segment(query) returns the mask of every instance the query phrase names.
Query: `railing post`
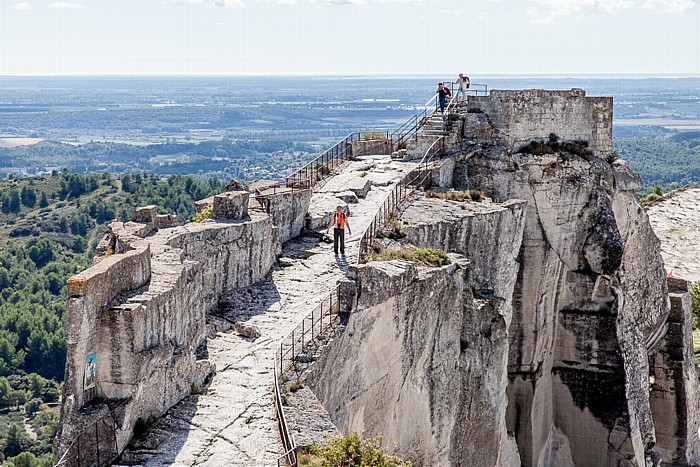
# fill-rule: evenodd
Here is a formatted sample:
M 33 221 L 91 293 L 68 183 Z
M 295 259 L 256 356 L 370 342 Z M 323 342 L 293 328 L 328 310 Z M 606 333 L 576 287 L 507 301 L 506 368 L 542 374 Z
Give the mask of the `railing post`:
M 97 466 L 100 467 L 100 459 L 99 440 L 99 430 L 97 422 L 95 424 L 95 428 L 96 446 L 95 444 L 96 449 L 97 461 Z

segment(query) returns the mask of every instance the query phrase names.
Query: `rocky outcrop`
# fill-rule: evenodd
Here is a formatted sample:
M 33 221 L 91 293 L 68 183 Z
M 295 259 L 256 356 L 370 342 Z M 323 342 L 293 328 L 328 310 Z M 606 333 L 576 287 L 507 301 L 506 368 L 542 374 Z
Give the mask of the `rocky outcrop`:
M 616 465 L 622 461 L 642 465 L 658 451 L 649 398 L 649 370 L 645 343 L 648 335 L 667 318 L 668 308 L 665 275 L 657 240 L 644 213 L 632 193 L 636 178 L 623 163 L 608 164 L 609 149 L 606 119 L 610 121 L 609 104 L 603 100 L 574 93 L 515 93 L 511 95 L 496 94 L 490 104 L 480 102 L 493 131 L 483 131 L 484 120 L 479 117 L 479 130 L 471 130 L 465 121 L 465 134 L 493 134 L 501 144 L 494 146 L 492 138 L 466 145 L 463 160 L 456 165 L 454 179 L 467 187 L 481 190 L 499 202 L 516 197 L 528 202 L 525 231 L 519 258 L 521 267 L 513 301 L 514 313 L 510 333 L 508 430 L 516 435 L 523 465 Z M 593 155 L 562 153 L 538 155 L 514 152 L 519 146 L 548 133 L 577 140 L 584 138 Z M 567 103 L 567 111 L 542 112 L 534 119 L 538 126 L 513 117 L 529 107 L 528 100 L 540 101 L 542 108 L 550 109 Z M 511 110 L 498 110 L 505 102 L 523 97 L 524 101 Z M 541 102 L 549 94 L 552 102 Z
M 342 432 L 365 431 L 367 435 L 383 436 L 388 443 L 396 443 L 399 454 L 419 465 L 516 465 L 518 457 L 514 438 L 508 435 L 505 427 L 508 345 L 507 332 L 512 313 L 511 297 L 518 273 L 517 254 L 524 226 L 524 202 L 514 201 L 500 205 L 492 203 L 460 203 L 419 197 L 404 213 L 402 219 L 407 240 L 417 245 L 440 247 L 463 254 L 450 256 L 453 264 L 437 269 L 419 268 L 404 262 L 370 263 L 359 267 L 355 273 L 357 293 L 355 310 L 350 316 L 346 332 L 332 343 L 311 372 L 310 385 Z
M 421 465 L 627 466 L 634 465 L 695 465 L 698 461 L 696 374 L 692 357 L 688 309 L 680 295 L 669 298 L 659 244 L 633 192 L 640 180 L 624 163 L 611 157 L 611 98 L 587 98 L 582 90 L 566 91 L 493 91 L 491 96 L 470 98 L 463 118 L 462 141 L 455 139 L 447 152 L 456 156 L 433 174 L 435 185 L 482 191 L 492 200 L 479 204 L 418 198 L 400 217 L 398 225 L 410 243 L 458 252 L 469 259 L 457 268 L 415 272 L 409 266 L 392 263 L 361 266 L 357 272 L 357 305 L 346 332 L 318 362 L 312 386 L 342 432 L 360 428 L 398 444 L 399 453 Z M 463 303 L 461 324 L 453 321 L 459 302 Z M 448 383 L 444 367 L 455 361 Z M 459 355 L 454 350 L 457 334 L 461 336 Z M 445 430 L 454 437 L 448 443 Z
M 220 297 L 229 290 L 248 286 L 262 280 L 270 271 L 280 250 L 280 232 L 290 235 L 299 230 L 308 207 L 311 192 L 305 189 L 275 201 L 272 215 L 257 211 L 248 216 L 248 192 L 229 192 L 213 198 L 213 211 L 222 222 L 208 221 L 174 228 L 162 228 L 172 220 L 156 214 L 155 206 L 138 209 L 132 222 L 111 224 L 104 257 L 92 267 L 69 279 L 65 329 L 68 350 L 61 419 L 53 450 L 56 459 L 64 458 L 65 465 L 106 465 L 124 449 L 137 423 L 152 420 L 203 384 L 213 367 L 206 358 L 206 314 L 218 304 Z M 259 336 L 259 331 L 245 329 Z

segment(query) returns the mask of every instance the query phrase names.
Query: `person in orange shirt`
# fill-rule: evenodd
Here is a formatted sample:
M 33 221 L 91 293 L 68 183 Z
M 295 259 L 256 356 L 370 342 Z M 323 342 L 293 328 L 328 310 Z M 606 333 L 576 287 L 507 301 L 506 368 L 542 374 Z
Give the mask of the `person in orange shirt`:
M 342 206 L 337 206 L 336 211 L 333 215 L 330 223 L 326 232 L 327 235 L 331 227 L 334 227 L 334 251 L 336 256 L 338 256 L 338 248 L 340 244 L 340 252 L 342 256 L 345 256 L 344 232 L 347 226 L 348 235 L 351 235 L 351 229 L 346 214 L 342 210 Z

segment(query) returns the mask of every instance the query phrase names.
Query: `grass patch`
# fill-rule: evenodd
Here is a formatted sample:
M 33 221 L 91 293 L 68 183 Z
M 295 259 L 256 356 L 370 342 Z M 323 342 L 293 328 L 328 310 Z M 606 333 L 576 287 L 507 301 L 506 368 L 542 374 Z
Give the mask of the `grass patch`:
M 428 191 L 425 195 L 429 198 L 437 198 L 446 200 L 462 202 L 467 201 L 473 201 L 478 202 L 483 200 L 487 197 L 481 191 L 477 190 L 465 190 L 461 191 L 457 191 L 439 192 Z
M 693 333 L 693 338 L 694 360 L 697 365 L 698 364 L 700 363 L 700 330 L 694 330 Z
M 366 132 L 363 137 L 364 141 L 368 141 L 385 139 L 386 136 L 385 133 L 374 131 L 370 131 L 372 132 Z
M 446 254 L 443 250 L 432 248 L 424 248 L 406 247 L 401 249 L 388 249 L 373 253 L 368 255 L 367 261 L 380 261 L 401 260 L 414 262 L 417 266 L 438 267 L 450 264 L 450 261 Z
M 387 238 L 393 240 L 399 240 L 405 238 L 408 234 L 403 230 L 401 222 L 397 219 L 395 215 L 390 215 L 387 224 L 384 228 L 377 230 L 375 237 L 379 239 Z

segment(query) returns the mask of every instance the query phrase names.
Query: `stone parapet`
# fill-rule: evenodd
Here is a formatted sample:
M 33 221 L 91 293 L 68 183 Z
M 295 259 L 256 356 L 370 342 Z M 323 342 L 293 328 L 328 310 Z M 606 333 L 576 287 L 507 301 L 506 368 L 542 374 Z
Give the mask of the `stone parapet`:
M 546 141 L 551 133 L 556 134 L 561 141 L 586 141 L 594 154 L 599 157 L 606 157 L 612 153 L 612 117 L 613 103 L 611 97 L 587 97 L 583 89 L 573 89 L 566 91 L 532 90 L 492 90 L 488 96 L 468 96 L 468 113 L 473 115 L 484 114 L 488 122 L 481 116 L 469 116 L 464 131 L 465 136 L 493 137 L 511 151 L 515 152 L 532 141 L 537 139 Z
M 245 191 L 233 191 L 214 196 L 213 203 L 212 214 L 211 218 L 219 221 L 228 220 L 236 220 L 244 218 L 248 215 L 248 209 L 250 192 Z

